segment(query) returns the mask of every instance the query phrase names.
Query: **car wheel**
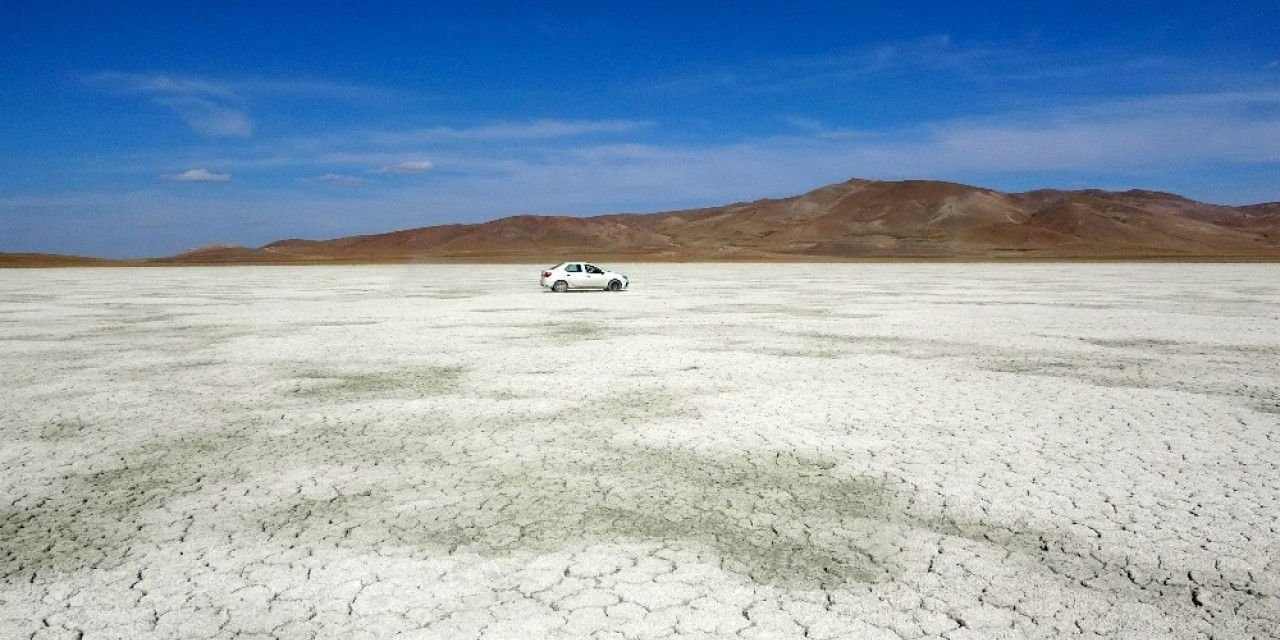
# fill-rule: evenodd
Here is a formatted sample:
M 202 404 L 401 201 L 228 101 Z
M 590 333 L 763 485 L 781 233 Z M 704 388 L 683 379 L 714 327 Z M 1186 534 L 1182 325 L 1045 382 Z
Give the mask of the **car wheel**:
M 611 280 L 608 285 L 608 290 L 614 292 L 620 291 L 622 287 L 621 282 L 617 280 Z
M 568 290 L 568 286 L 565 281 L 561 280 L 555 282 L 552 286 L 552 291 L 558 293 L 562 293 Z

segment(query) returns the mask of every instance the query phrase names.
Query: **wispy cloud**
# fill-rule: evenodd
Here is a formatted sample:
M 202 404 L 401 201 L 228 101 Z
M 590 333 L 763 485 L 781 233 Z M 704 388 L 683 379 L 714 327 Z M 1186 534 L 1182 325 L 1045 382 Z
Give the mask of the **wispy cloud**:
M 367 86 L 321 80 L 307 80 L 252 77 L 226 78 L 216 78 L 178 74 L 148 73 L 135 73 L 115 71 L 103 71 L 84 76 L 83 80 L 90 85 L 127 94 L 151 95 L 162 94 L 198 95 L 217 98 L 238 99 L 251 94 L 290 95 L 321 98 L 344 99 L 372 99 L 382 95 L 382 91 Z
M 165 162 L 258 170 L 315 172 L 351 176 L 364 172 L 397 175 L 419 174 L 447 164 L 449 171 L 430 183 L 398 183 L 394 189 L 427 188 L 464 192 L 471 186 L 483 185 L 466 207 L 490 211 L 499 206 L 508 182 L 527 194 L 546 189 L 549 203 L 571 194 L 607 207 L 611 194 L 629 194 L 623 202 L 702 201 L 785 193 L 811 184 L 857 176 L 880 178 L 932 177 L 958 179 L 1032 174 L 1036 172 L 1110 173 L 1123 176 L 1173 171 L 1203 163 L 1280 164 L 1280 91 L 1173 94 L 1083 102 L 1070 107 L 996 111 L 981 116 L 933 120 L 893 127 L 864 128 L 856 122 L 829 122 L 801 115 L 780 119 L 780 132 L 716 144 L 685 144 L 648 136 L 606 140 L 569 138 L 539 145 L 494 145 L 478 138 L 431 152 L 431 161 L 356 134 L 326 140 L 318 145 L 267 141 L 240 155 L 207 156 L 199 153 L 167 158 Z M 494 206 L 484 206 L 483 197 L 494 196 Z
M 252 133 L 252 126 L 249 116 L 244 110 L 201 97 L 186 95 L 174 95 L 172 96 L 157 96 L 152 99 L 154 103 L 170 109 L 177 115 L 197 134 L 208 137 L 249 137 Z
M 83 77 L 86 84 L 118 95 L 144 97 L 154 104 L 170 110 L 187 124 L 193 132 L 206 137 L 249 137 L 254 132 L 248 104 L 253 98 L 262 96 L 343 99 L 359 99 L 372 97 L 376 92 L 364 87 L 321 81 L 305 81 L 258 78 L 220 79 L 181 75 L 129 73 L 116 71 L 104 71 Z
M 204 78 L 112 72 L 103 72 L 85 77 L 85 83 L 120 95 L 145 97 L 152 103 L 167 109 L 184 121 L 193 132 L 205 137 L 249 137 L 252 133 L 252 124 L 242 96 L 231 86 Z
M 444 126 L 397 131 L 385 131 L 373 132 L 369 136 L 372 142 L 382 144 L 419 144 L 433 142 L 524 140 L 564 138 L 600 134 L 626 133 L 653 126 L 653 122 L 621 119 L 589 120 L 567 120 L 541 119 L 522 122 L 501 122 L 462 128 Z
M 364 185 L 364 179 L 357 177 L 334 173 L 329 173 L 317 178 L 317 181 L 331 185 L 348 188 L 357 188 Z
M 530 153 L 578 144 L 631 137 L 622 134 L 643 132 L 656 125 L 650 122 L 618 119 L 552 120 L 494 121 L 467 128 L 445 127 L 400 131 L 358 129 L 328 131 L 297 137 L 263 137 L 257 142 L 139 153 L 127 160 L 135 170 L 144 171 L 147 165 L 171 166 L 175 164 L 213 165 L 245 169 L 284 169 L 290 167 L 325 167 L 328 172 L 352 174 L 369 173 L 402 174 L 421 173 L 435 168 L 435 163 L 424 156 L 438 160 L 448 157 L 450 170 L 466 171 L 478 167 L 488 169 L 504 161 L 493 156 L 499 152 Z M 235 126 L 234 117 L 215 122 L 216 112 L 208 112 L 203 127 Z M 120 166 L 117 158 L 103 171 L 118 171 Z
M 773 61 L 771 65 L 777 72 L 792 75 L 799 74 L 794 80 L 806 82 L 850 79 L 893 71 L 910 70 L 966 69 L 988 62 L 1006 52 L 1006 49 L 991 46 L 959 45 L 946 33 L 932 36 L 884 43 L 867 50 L 843 54 L 785 58 Z
M 1194 63 L 1156 55 L 1138 55 L 1116 50 L 1077 50 L 1069 52 L 1047 49 L 1034 41 L 970 41 L 943 34 L 885 42 L 865 48 L 811 55 L 769 56 L 743 60 L 710 69 L 683 69 L 633 85 L 635 91 L 681 95 L 732 92 L 747 94 L 788 94 L 811 91 L 827 94 L 863 84 L 869 92 L 881 90 L 883 82 L 909 79 L 932 83 L 940 81 L 966 83 L 987 92 L 1009 92 L 1013 86 L 1063 93 L 1075 85 L 1061 86 L 1067 79 L 1088 79 L 1092 85 L 1102 80 L 1127 80 L 1132 85 L 1144 85 L 1156 77 L 1195 73 Z M 1214 76 L 1221 77 L 1223 71 L 1219 68 Z
M 328 237 L 444 223 L 476 221 L 519 212 L 577 214 L 674 209 L 785 195 L 856 176 L 882 179 L 939 178 L 1009 189 L 1018 185 L 1065 186 L 1079 177 L 1092 186 L 1158 188 L 1212 201 L 1235 203 L 1276 199 L 1274 175 L 1280 164 L 1280 91 L 1178 94 L 1101 101 L 1041 111 L 994 112 L 982 117 L 945 119 L 847 137 L 824 135 L 843 126 L 800 117 L 786 134 L 746 138 L 723 144 L 683 144 L 661 141 L 496 147 L 481 142 L 432 158 L 451 170 L 436 180 L 378 180 L 339 196 L 332 191 L 256 183 L 233 189 L 196 190 L 166 189 L 0 198 L 0 220 L 63 220 L 57 239 L 47 240 L 48 228 L 7 237 L 12 246 L 68 247 L 66 238 L 76 238 L 80 247 L 128 247 L 144 236 L 172 250 L 216 240 L 251 244 L 284 237 Z M 386 156 L 386 149 L 337 149 L 332 159 L 355 164 L 355 170 L 335 169 L 326 184 L 341 184 L 362 166 L 398 167 L 406 156 Z M 231 179 L 229 175 L 194 169 L 171 178 L 185 180 Z M 319 175 L 311 158 L 300 158 L 305 176 Z M 163 233 L 144 233 L 148 225 L 171 224 Z M 189 166 L 239 166 L 194 161 Z
M 378 173 L 396 174 L 401 175 L 423 173 L 433 168 L 434 164 L 428 160 L 410 160 L 384 166 L 377 170 Z
M 917 141 L 883 141 L 870 146 L 871 151 L 881 151 L 883 157 L 907 159 L 914 155 L 927 165 L 930 156 L 960 169 L 995 171 L 1033 171 L 1038 170 L 1101 171 L 1170 168 L 1199 162 L 1280 163 L 1280 91 L 1257 91 L 1166 95 L 1113 100 L 1037 113 L 1011 113 L 979 118 L 953 120 L 920 128 Z
M 817 120 L 797 120 L 795 133 L 751 138 L 725 144 L 689 145 L 652 142 L 578 145 L 536 150 L 492 149 L 483 145 L 461 157 L 484 169 L 451 175 L 446 179 L 385 195 L 389 211 L 425 207 L 461 218 L 517 212 L 576 213 L 662 209 L 794 194 L 812 187 L 857 176 L 883 179 L 942 178 L 996 186 L 1044 171 L 1064 175 L 1107 175 L 1116 180 L 1132 180 L 1135 186 L 1163 186 L 1145 182 L 1153 175 L 1166 175 L 1205 164 L 1265 165 L 1280 162 L 1280 92 L 1178 94 L 1107 101 L 1044 111 L 992 113 L 985 117 L 949 119 L 875 131 L 831 127 Z M 1224 193 L 1202 184 L 1201 198 Z
M 985 181 L 1044 172 L 1130 176 L 1168 172 L 1208 164 L 1264 165 L 1280 163 L 1280 92 L 1175 95 L 1102 102 L 1074 108 L 1039 112 L 994 114 L 981 118 L 953 119 L 848 137 L 829 137 L 822 123 L 808 122 L 812 129 L 792 135 L 762 137 L 725 145 L 683 146 L 645 144 L 596 145 L 574 149 L 566 157 L 529 165 L 516 174 L 525 189 L 546 182 L 570 193 L 607 193 L 639 201 L 656 190 L 686 194 L 690 200 L 707 202 L 792 193 L 800 188 L 856 176 L 887 179 L 932 178 Z M 751 185 L 752 193 L 743 193 L 743 185 Z
M 831 127 L 817 119 L 797 116 L 792 116 L 784 119 L 790 125 L 803 134 L 822 139 L 833 140 L 847 140 L 872 137 L 876 135 L 873 131 L 845 128 Z
M 220 99 L 238 99 L 239 93 L 226 83 L 200 77 L 176 75 L 128 73 L 115 71 L 103 71 L 85 76 L 83 79 L 86 84 L 123 94 L 154 96 L 152 95 L 170 95 L 201 96 Z
M 807 87 L 830 87 L 837 84 L 893 73 L 936 71 L 942 70 L 963 71 L 1009 59 L 1011 51 L 1002 47 L 957 44 L 947 33 L 925 37 L 887 42 L 865 49 L 841 53 L 801 56 L 787 56 L 758 59 L 719 69 L 682 74 L 649 82 L 643 88 L 660 92 L 689 93 L 729 89 L 762 92 L 790 91 Z
M 217 173 L 211 172 L 203 168 L 195 168 L 179 173 L 166 175 L 164 179 L 179 182 L 229 182 L 232 176 L 228 173 Z
M 466 176 L 502 178 L 536 169 L 552 184 L 561 184 L 575 176 L 615 170 L 654 191 L 670 191 L 673 184 L 690 182 L 694 176 L 724 180 L 732 189 L 747 183 L 780 183 L 809 184 L 816 176 L 922 177 L 1062 171 L 1077 172 L 1151 172 L 1205 163 L 1280 163 L 1280 90 L 1172 94 L 1089 101 L 1048 109 L 998 110 L 979 116 L 931 120 L 891 127 L 863 127 L 856 121 L 831 122 L 801 115 L 778 119 L 778 132 L 716 144 L 679 143 L 651 135 L 601 139 L 564 138 L 538 145 L 493 145 L 482 137 L 436 146 L 428 160 L 401 145 L 373 141 L 357 132 L 312 142 L 266 141 L 249 149 L 213 156 L 198 152 L 164 158 L 165 163 L 280 171 L 296 166 L 307 175 L 324 166 L 321 172 L 355 176 L 361 173 L 414 174 L 433 170 L 437 163 L 450 167 L 439 184 L 456 184 Z M 508 123 L 476 127 L 467 131 L 508 131 Z M 575 183 L 572 189 L 605 190 Z M 655 177 L 647 183 L 639 177 L 643 172 Z M 604 175 L 602 185 L 615 176 Z

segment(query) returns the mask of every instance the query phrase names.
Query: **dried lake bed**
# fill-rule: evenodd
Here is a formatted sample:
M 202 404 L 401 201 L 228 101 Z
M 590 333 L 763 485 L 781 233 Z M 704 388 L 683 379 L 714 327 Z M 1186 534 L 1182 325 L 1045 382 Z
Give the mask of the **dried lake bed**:
M 1027 637 L 1280 638 L 1280 265 L 1146 264 L 610 264 L 633 278 L 628 293 L 545 294 L 536 284 L 539 266 L 234 267 L 0 271 L 0 638 L 1022 638 Z

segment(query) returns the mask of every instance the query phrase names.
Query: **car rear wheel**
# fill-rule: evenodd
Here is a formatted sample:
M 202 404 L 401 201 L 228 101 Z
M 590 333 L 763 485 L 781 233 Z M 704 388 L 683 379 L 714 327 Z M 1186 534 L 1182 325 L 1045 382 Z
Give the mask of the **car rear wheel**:
M 609 291 L 616 292 L 621 290 L 622 286 L 620 281 L 616 280 L 611 280 L 608 284 L 607 288 Z
M 554 283 L 551 288 L 554 292 L 558 293 L 562 293 L 567 291 L 568 287 L 567 283 L 563 280 L 559 280 Z

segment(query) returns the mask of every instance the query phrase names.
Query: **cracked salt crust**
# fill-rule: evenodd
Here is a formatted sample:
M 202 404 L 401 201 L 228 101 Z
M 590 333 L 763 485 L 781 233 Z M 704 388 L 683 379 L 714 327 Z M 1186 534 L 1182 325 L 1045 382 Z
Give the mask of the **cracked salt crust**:
M 537 268 L 446 266 L 0 271 L 0 492 L 0 638 L 74 638 L 993 638 L 1062 637 L 1275 638 L 1280 627 L 1280 271 L 1270 265 L 633 265 L 634 290 L 620 294 L 544 294 L 531 282 Z

